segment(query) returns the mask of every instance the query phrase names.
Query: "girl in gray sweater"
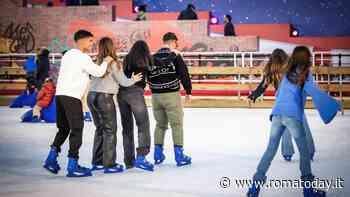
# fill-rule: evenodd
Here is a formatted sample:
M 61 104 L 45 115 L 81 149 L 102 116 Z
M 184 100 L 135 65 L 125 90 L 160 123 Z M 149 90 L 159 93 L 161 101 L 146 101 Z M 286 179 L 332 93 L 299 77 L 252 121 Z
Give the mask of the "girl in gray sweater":
M 136 75 L 132 75 L 130 79 L 126 77 L 116 55 L 115 47 L 111 38 L 105 37 L 99 41 L 99 52 L 97 58 L 97 63 L 98 63 L 108 56 L 112 57 L 114 60 L 108 67 L 105 75 L 101 77 L 92 77 L 92 78 L 88 95 L 88 105 L 92 114 L 96 129 L 94 139 L 92 165 L 92 170 L 104 170 L 104 173 L 113 173 L 122 172 L 124 168 L 123 165 L 116 163 L 116 141 L 117 123 L 115 103 L 112 97 L 118 93 L 119 83 L 123 86 L 130 86 L 141 80 L 142 78 L 141 74 Z

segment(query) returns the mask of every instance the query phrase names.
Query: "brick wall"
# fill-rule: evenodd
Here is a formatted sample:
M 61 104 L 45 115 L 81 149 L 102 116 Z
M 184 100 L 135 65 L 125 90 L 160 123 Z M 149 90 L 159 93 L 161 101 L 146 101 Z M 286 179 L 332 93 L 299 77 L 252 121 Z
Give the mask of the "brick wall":
M 1 2 L 1 6 L 0 10 L 3 11 L 4 11 L 9 8 L 21 7 L 22 5 L 22 0 L 2 0 Z
M 33 47 L 45 46 L 49 46 L 52 41 L 62 42 L 65 38 L 72 44 L 71 35 L 66 35 L 67 29 L 72 22 L 77 20 L 100 21 L 104 21 L 108 22 L 112 20 L 112 8 L 104 6 L 88 6 L 86 7 L 63 7 L 41 8 L 33 8 L 11 7 L 6 8 L 1 7 L 0 14 L 0 36 L 12 39 L 18 44 L 16 52 L 27 52 L 32 51 Z M 58 37 L 55 35 L 60 35 L 62 34 L 65 36 Z
M 32 52 L 35 48 L 43 46 L 49 47 L 50 51 L 55 52 L 60 52 L 69 48 L 73 47 L 72 35 L 79 29 L 86 29 L 94 33 L 95 37 L 98 39 L 104 36 L 112 37 L 115 41 L 120 51 L 127 51 L 136 40 L 142 39 L 148 42 L 152 51 L 154 51 L 161 46 L 161 38 L 163 34 L 169 31 L 175 32 L 179 36 L 180 49 L 191 50 L 197 50 L 198 46 L 206 51 L 235 51 L 239 50 L 246 51 L 256 51 L 258 47 L 257 38 L 252 37 L 232 38 L 216 38 L 208 37 L 208 27 L 207 20 L 187 21 L 148 21 L 144 22 L 122 21 L 112 22 L 112 6 L 90 6 L 68 7 L 34 8 L 12 7 L 9 1 L 9 8 L 0 8 L 0 37 L 5 38 L 12 39 L 12 52 Z

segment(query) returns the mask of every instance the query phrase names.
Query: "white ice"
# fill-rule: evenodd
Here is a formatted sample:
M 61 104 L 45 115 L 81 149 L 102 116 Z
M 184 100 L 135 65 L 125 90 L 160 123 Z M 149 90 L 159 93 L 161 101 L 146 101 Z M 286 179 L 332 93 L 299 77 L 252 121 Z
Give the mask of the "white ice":
M 194 197 L 245 196 L 247 189 L 235 186 L 234 179 L 250 179 L 254 173 L 257 165 L 267 145 L 270 123 L 268 119 L 271 109 L 185 109 L 185 150 L 193 159 L 193 165 L 185 167 L 176 167 L 174 160 L 171 136 L 171 130 L 167 131 L 165 150 L 167 158 L 164 164 L 156 167 L 154 172 L 147 172 L 137 169 L 131 169 L 119 174 L 106 175 L 100 172 L 91 177 L 85 178 L 66 178 L 66 165 L 67 143 L 63 146 L 63 150 L 59 158 L 59 162 L 63 170 L 57 175 L 50 174 L 41 167 L 56 132 L 55 124 L 36 124 L 20 123 L 19 116 L 28 109 L 10 109 L 6 107 L 0 107 L 0 197 L 14 196 L 19 197 L 25 196 L 46 197 L 78 196 L 95 197 L 143 197 L 147 196 L 158 197 Z M 312 164 L 313 173 L 319 178 L 328 179 L 343 178 L 345 181 L 343 190 L 333 188 L 328 191 L 328 197 L 349 197 L 350 190 L 350 112 L 346 110 L 344 116 L 338 115 L 330 125 L 323 125 L 316 110 L 307 110 L 307 114 L 314 138 L 317 150 L 315 160 Z M 268 173 L 269 179 L 298 179 L 300 175 L 299 168 L 298 150 L 291 163 L 284 162 L 279 151 Z M 80 153 L 80 163 L 90 166 L 94 127 L 92 123 L 85 123 L 84 140 Z M 295 197 L 302 196 L 301 189 L 263 189 L 260 197 Z M 118 117 L 118 132 L 117 159 L 120 164 L 123 160 L 123 153 L 120 121 Z M 231 187 L 224 189 L 219 186 L 220 177 L 229 177 L 231 181 Z M 152 136 L 155 124 L 151 109 L 150 114 Z M 148 156 L 149 160 L 153 161 L 153 151 Z

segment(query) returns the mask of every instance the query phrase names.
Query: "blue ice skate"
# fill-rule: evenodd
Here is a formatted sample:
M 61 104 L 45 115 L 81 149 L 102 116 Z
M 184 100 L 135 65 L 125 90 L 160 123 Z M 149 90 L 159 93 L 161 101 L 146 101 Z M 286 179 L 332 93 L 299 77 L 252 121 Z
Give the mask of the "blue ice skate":
M 177 164 L 177 166 L 181 166 L 188 165 L 192 163 L 191 161 L 191 157 L 188 156 L 183 153 L 183 148 L 178 146 L 175 146 L 174 148 L 175 156 L 175 160 Z
M 57 174 L 60 169 L 61 169 L 57 161 L 58 153 L 56 149 L 55 148 L 51 148 L 47 158 L 43 166 L 46 169 L 50 172 L 56 174 Z
M 89 168 L 83 167 L 78 164 L 78 160 L 73 158 L 69 158 L 68 163 L 67 169 L 68 173 L 67 172 L 67 177 L 83 177 L 92 176 L 91 170 Z
M 154 169 L 154 165 L 147 161 L 145 157 L 146 156 L 137 156 L 136 160 L 134 161 L 134 165 L 137 169 L 138 168 L 148 171 L 153 171 Z
M 120 164 L 115 164 L 115 166 L 106 168 L 104 168 L 104 173 L 107 174 L 115 173 L 119 173 L 124 171 L 124 166 Z
M 165 155 L 163 153 L 163 147 L 160 145 L 155 145 L 154 154 L 154 160 L 156 165 L 161 164 L 165 159 Z

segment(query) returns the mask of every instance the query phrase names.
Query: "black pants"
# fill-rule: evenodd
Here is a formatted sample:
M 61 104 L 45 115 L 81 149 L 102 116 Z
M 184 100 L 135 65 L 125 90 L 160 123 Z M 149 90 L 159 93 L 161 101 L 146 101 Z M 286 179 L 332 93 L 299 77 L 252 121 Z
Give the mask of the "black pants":
M 148 154 L 150 150 L 150 126 L 148 113 L 147 108 L 144 97 L 144 92 L 143 88 L 134 85 L 134 86 L 126 88 L 120 88 L 118 95 L 118 103 L 121 116 L 123 131 L 122 130 L 123 137 L 124 157 L 124 161 L 127 166 L 132 165 L 135 158 L 134 128 L 133 116 L 135 117 L 137 128 L 138 126 L 138 142 L 139 146 L 137 149 L 137 155 L 142 155 L 144 156 Z
M 95 92 L 89 92 L 87 99 L 89 108 L 92 114 L 94 122 L 96 129 L 94 139 L 93 150 L 93 154 L 92 165 L 102 165 L 105 167 L 113 167 L 116 163 L 116 150 L 117 136 L 116 138 L 117 127 L 116 110 L 115 105 L 112 94 L 108 94 Z
M 53 142 L 52 147 L 55 147 L 60 153 L 61 147 L 68 137 L 69 135 L 69 150 L 68 157 L 79 159 L 79 149 L 82 143 L 82 137 L 84 124 L 83 117 L 82 104 L 80 100 L 72 97 L 66 96 L 61 96 L 57 95 L 56 98 L 56 107 L 57 125 L 58 131 Z

